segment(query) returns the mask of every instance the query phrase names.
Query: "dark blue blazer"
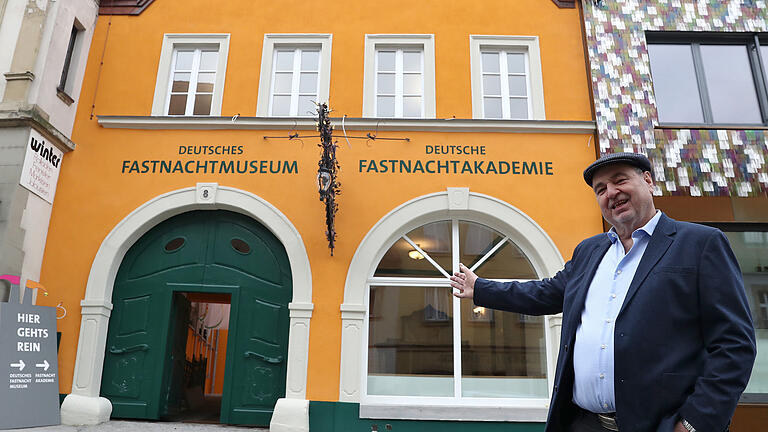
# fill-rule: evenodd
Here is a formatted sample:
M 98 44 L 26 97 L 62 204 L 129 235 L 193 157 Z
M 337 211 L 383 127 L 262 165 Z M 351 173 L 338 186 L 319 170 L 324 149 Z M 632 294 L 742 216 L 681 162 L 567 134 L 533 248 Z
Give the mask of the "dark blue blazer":
M 662 214 L 639 265 L 615 324 L 614 345 L 616 414 L 621 432 L 672 431 L 678 418 L 684 417 L 700 432 L 719 432 L 725 430 L 749 378 L 756 354 L 754 329 L 739 267 L 724 233 L 714 228 L 674 220 Z M 566 431 L 575 409 L 572 399 L 574 377 L 572 348 L 590 283 L 602 258 L 611 244 L 605 233 L 584 240 L 574 250 L 572 259 L 553 277 L 539 281 L 502 283 L 479 279 L 475 283 L 474 302 L 479 306 L 535 315 L 563 313 L 560 347 L 546 432 Z

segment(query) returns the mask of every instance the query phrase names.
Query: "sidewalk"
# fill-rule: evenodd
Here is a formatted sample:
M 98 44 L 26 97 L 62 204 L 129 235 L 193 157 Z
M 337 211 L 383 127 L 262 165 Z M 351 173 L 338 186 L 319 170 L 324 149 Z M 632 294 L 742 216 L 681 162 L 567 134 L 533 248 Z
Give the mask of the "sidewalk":
M 236 426 L 231 426 L 216 424 L 182 423 L 164 422 L 136 421 L 128 421 L 112 420 L 102 424 L 89 426 L 65 426 L 65 425 L 42 427 L 15 429 L 15 431 L 24 432 L 128 432 L 136 431 L 147 432 L 175 431 L 176 432 L 202 432 L 206 431 L 219 432 L 268 432 L 269 428 L 263 428 Z

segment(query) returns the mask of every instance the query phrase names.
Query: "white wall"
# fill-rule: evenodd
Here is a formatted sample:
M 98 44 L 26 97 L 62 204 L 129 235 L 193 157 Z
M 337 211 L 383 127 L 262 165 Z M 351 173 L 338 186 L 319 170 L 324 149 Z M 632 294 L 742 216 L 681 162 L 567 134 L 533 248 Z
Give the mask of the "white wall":
M 5 11 L 0 22 L 0 61 L 0 75 L 9 72 L 14 52 L 14 49 L 10 48 L 16 46 L 17 41 L 26 4 L 26 0 L 7 0 Z M 6 81 L 4 76 L 0 76 L 0 101 L 5 93 Z
M 35 79 L 30 90 L 29 102 L 40 106 L 49 116 L 49 122 L 65 135 L 70 136 L 79 99 L 82 81 L 98 12 L 98 6 L 95 0 L 57 0 L 49 4 L 50 10 L 47 16 L 39 53 L 34 69 Z M 75 18 L 85 27 L 73 56 L 73 68 L 68 79 L 75 83 L 69 95 L 76 101 L 69 106 L 57 96 L 56 89 L 60 80 L 66 55 L 72 28 Z

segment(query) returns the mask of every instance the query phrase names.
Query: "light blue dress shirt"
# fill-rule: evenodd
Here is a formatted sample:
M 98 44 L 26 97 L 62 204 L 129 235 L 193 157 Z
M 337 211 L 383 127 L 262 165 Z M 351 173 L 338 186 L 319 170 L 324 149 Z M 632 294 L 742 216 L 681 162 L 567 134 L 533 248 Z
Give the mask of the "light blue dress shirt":
M 633 247 L 625 254 L 624 246 L 613 228 L 606 234 L 612 242 L 599 265 L 588 291 L 574 345 L 574 367 L 575 379 L 573 393 L 573 402 L 586 410 L 598 413 L 615 412 L 614 367 L 614 325 L 640 261 L 662 213 L 657 210 L 655 216 L 646 224 L 632 233 Z

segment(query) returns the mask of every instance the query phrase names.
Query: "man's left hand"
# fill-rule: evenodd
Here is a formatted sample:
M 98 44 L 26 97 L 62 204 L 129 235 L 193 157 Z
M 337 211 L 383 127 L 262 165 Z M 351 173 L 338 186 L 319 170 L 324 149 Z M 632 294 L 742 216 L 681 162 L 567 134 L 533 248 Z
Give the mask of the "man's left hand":
M 681 421 L 678 421 L 675 425 L 674 432 L 688 432 L 688 430 L 683 426 Z

